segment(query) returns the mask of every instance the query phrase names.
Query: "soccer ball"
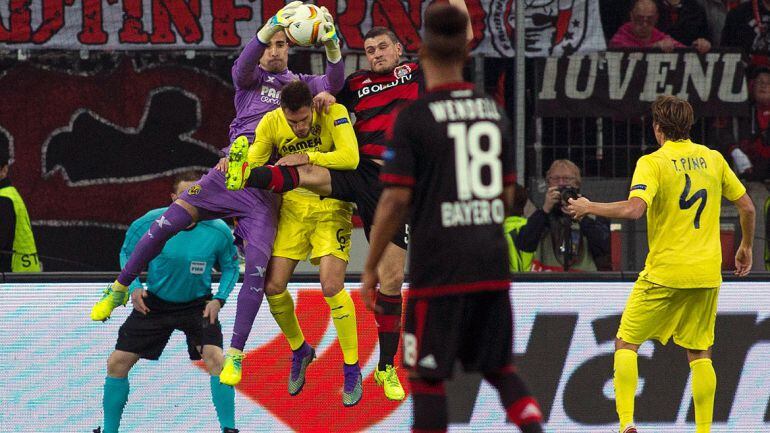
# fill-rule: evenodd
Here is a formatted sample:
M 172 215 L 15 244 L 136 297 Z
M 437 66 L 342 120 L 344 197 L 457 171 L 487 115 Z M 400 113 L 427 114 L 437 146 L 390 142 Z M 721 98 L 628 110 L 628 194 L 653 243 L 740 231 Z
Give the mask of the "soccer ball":
M 321 27 L 324 22 L 322 13 L 318 7 L 312 4 L 303 4 L 297 8 L 292 18 L 292 23 L 286 27 L 285 32 L 289 40 L 295 44 L 301 46 L 312 46 L 320 43 L 319 39 L 322 31 Z

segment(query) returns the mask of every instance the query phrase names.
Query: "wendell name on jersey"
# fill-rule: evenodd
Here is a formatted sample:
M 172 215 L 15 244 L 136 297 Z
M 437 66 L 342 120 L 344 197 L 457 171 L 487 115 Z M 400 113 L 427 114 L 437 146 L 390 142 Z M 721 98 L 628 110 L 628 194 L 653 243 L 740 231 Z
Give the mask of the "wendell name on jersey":
M 447 99 L 435 101 L 428 104 L 431 114 L 437 123 L 468 121 L 476 121 L 469 128 L 464 124 L 449 125 L 448 131 L 455 139 L 455 146 L 463 147 L 462 151 L 456 150 L 455 154 L 458 179 L 465 179 L 465 187 L 458 187 L 458 196 L 461 200 L 441 203 L 442 226 L 447 227 L 498 224 L 502 224 L 505 218 L 503 201 L 499 196 L 499 191 L 502 187 L 502 173 L 492 169 L 490 183 L 481 187 L 481 179 L 465 173 L 471 159 L 477 164 L 486 165 L 487 157 L 498 159 L 501 150 L 500 143 L 488 143 L 489 148 L 486 152 L 481 149 L 468 149 L 464 138 L 473 133 L 482 136 L 496 136 L 488 133 L 485 127 L 498 129 L 496 125 L 483 121 L 499 121 L 502 116 L 496 104 L 487 97 L 467 98 L 473 95 L 473 90 L 457 90 L 450 93 L 451 98 L 466 98 L 464 99 Z M 480 199 L 471 199 L 470 190 L 476 191 L 474 195 Z M 463 129 L 464 133 L 459 133 L 458 127 Z M 484 196 L 485 191 L 489 192 L 489 197 Z M 499 165 L 488 165 L 491 167 L 499 167 Z

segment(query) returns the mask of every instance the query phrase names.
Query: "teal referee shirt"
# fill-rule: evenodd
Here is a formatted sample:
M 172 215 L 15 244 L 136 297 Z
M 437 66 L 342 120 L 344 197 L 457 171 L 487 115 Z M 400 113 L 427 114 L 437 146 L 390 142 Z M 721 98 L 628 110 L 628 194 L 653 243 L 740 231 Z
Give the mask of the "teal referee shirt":
M 211 294 L 211 278 L 212 268 L 215 264 L 222 274 L 218 291 L 213 298 L 226 300 L 238 279 L 239 271 L 236 248 L 233 242 L 233 236 L 228 226 L 221 220 L 200 221 L 192 230 L 184 230 L 169 239 L 160 254 L 149 263 L 146 289 L 167 302 L 181 303 L 188 302 Z M 139 240 L 168 208 L 160 208 L 151 211 L 134 221 L 128 229 L 120 254 L 121 267 L 124 266 Z M 130 285 L 129 292 L 143 286 L 137 278 Z

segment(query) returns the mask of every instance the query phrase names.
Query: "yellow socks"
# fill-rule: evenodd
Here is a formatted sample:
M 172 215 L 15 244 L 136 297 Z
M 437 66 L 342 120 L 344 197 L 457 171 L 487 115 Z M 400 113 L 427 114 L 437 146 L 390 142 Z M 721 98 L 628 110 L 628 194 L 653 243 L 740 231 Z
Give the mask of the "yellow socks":
M 690 362 L 690 366 L 692 374 L 692 391 L 695 408 L 696 433 L 709 433 L 712 421 L 716 386 L 716 377 L 711 358 L 703 358 Z
M 266 296 L 269 305 L 270 311 L 289 343 L 292 350 L 296 350 L 300 348 L 305 340 L 297 318 L 295 313 L 293 300 L 288 290 L 286 290 L 278 295 Z
M 621 431 L 628 425 L 633 423 L 635 393 L 638 381 L 638 376 L 637 353 L 631 350 L 625 349 L 620 349 L 615 352 L 614 357 L 614 381 L 616 408 L 619 418 Z
M 349 293 L 343 288 L 340 292 L 331 297 L 325 297 L 326 302 L 329 304 L 334 325 L 337 331 L 338 340 L 343 353 L 345 364 L 352 365 L 358 363 L 358 353 L 357 330 L 355 307 Z
M 113 291 L 120 292 L 127 292 L 128 290 L 128 286 L 123 285 L 116 280 L 112 283 L 111 287 Z

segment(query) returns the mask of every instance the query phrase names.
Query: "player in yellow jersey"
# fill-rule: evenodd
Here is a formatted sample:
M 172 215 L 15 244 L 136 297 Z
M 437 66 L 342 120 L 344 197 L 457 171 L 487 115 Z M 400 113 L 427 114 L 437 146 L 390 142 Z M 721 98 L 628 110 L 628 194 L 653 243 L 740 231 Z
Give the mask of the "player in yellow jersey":
M 362 398 L 362 379 L 358 359 L 356 312 L 352 299 L 344 287 L 345 270 L 349 259 L 352 205 L 348 202 L 322 197 L 308 190 L 299 188 L 284 194 L 272 256 L 268 265 L 265 291 L 272 314 L 290 344 L 293 354 L 288 390 L 291 395 L 297 395 L 304 385 L 306 369 L 315 356 L 315 351 L 305 340 L 297 319 L 292 298 L 286 289 L 298 261 L 308 259 L 320 267 L 320 280 L 323 294 L 331 310 L 344 360 L 344 382 L 342 397 L 344 406 L 354 406 Z M 228 183 L 248 178 L 250 168 L 265 164 L 274 150 L 282 157 L 275 165 L 279 167 L 313 164 L 336 170 L 354 170 L 359 160 L 357 140 L 346 108 L 339 104 L 332 104 L 327 111 L 314 112 L 312 94 L 307 84 L 296 80 L 281 89 L 280 108 L 266 114 L 257 126 L 254 143 L 250 146 L 246 158 L 246 144 L 241 140 L 236 140 L 231 149 L 228 173 Z M 223 383 L 240 382 L 241 372 L 234 363 L 225 361 Z
M 709 433 L 712 420 L 716 380 L 711 358 L 719 288 L 721 281 L 720 209 L 722 196 L 732 202 L 738 209 L 743 238 L 735 255 L 736 275 L 745 276 L 751 270 L 755 217 L 754 206 L 745 189 L 719 152 L 692 142 L 688 136 L 694 120 L 692 108 L 689 103 L 673 96 L 659 96 L 652 105 L 654 135 L 662 148 L 639 159 L 633 176 L 628 200 L 614 203 L 596 203 L 583 198 L 569 199 L 568 212 L 577 220 L 588 214 L 613 218 L 639 219 L 647 209 L 649 254 L 627 302 L 617 335 L 614 363 L 614 386 L 621 433 L 637 433 L 633 423 L 634 401 L 638 379 L 637 350 L 644 341 L 654 339 L 664 344 L 673 336 L 674 342 L 686 350 L 692 374 L 692 389 L 697 433 Z

